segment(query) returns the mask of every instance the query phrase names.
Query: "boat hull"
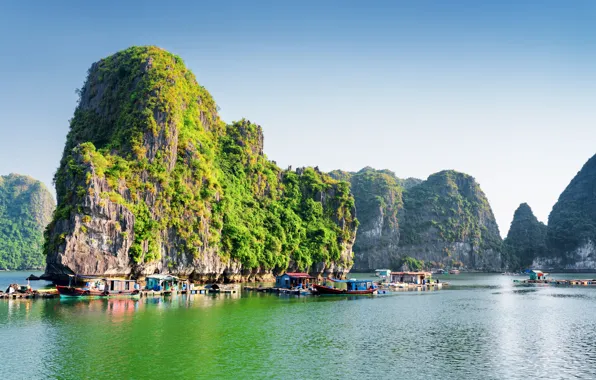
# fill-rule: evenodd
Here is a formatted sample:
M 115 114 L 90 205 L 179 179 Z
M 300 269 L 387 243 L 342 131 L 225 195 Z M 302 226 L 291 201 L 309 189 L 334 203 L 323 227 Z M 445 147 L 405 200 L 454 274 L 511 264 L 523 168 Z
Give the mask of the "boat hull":
M 338 289 L 326 286 L 320 285 L 313 285 L 317 292 L 317 294 L 326 295 L 369 295 L 377 293 L 377 289 L 355 290 L 349 291 L 345 289 Z

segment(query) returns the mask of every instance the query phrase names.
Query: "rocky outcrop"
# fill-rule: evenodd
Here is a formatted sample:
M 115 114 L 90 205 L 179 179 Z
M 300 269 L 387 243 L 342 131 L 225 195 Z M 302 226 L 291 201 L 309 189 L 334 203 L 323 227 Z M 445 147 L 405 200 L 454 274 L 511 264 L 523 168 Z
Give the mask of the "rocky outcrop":
M 592 271 L 596 269 L 596 209 L 596 156 L 592 156 L 586 163 L 563 192 L 554 206 L 549 216 L 547 234 L 547 240 L 548 250 L 545 254 L 535 258 L 532 267 L 553 270 L 582 271 Z
M 431 175 L 426 181 L 413 178 L 403 179 L 397 178 L 393 172 L 367 167 L 355 173 L 336 170 L 329 174 L 336 179 L 350 181 L 355 199 L 357 216 L 360 223 L 354 248 L 354 266 L 352 270 L 365 272 L 386 267 L 399 269 L 405 258 L 424 261 L 425 267 L 463 267 L 468 269 L 498 271 L 501 267 L 501 239 L 495 219 L 487 199 L 473 177 L 453 171 L 445 171 Z
M 471 176 L 454 171 L 443 171 L 432 175 L 424 182 L 404 192 L 404 210 L 400 215 L 400 254 L 423 260 L 430 266 L 458 266 L 470 269 L 496 271 L 501 269 L 501 247 L 502 243 L 497 224 L 488 201 L 477 182 Z
M 515 270 L 528 268 L 536 257 L 544 257 L 547 253 L 546 239 L 547 229 L 545 224 L 537 220 L 530 207 L 527 203 L 522 203 L 515 212 L 508 234 L 504 242 L 504 267 Z
M 354 248 L 354 262 L 353 271 L 368 271 L 380 268 L 387 268 L 399 259 L 398 245 L 400 238 L 399 224 L 397 215 L 403 205 L 401 180 L 397 178 L 393 172 L 386 170 L 376 170 L 367 166 L 354 174 L 337 170 L 330 173 L 333 178 L 350 181 L 356 204 L 357 216 L 360 223 Z
M 0 269 L 26 269 L 43 267 L 44 258 L 42 253 L 43 231 L 50 220 L 55 206 L 54 199 L 46 187 L 40 182 L 30 177 L 17 174 L 11 174 L 6 176 L 0 176 Z
M 246 120 L 227 125 L 220 120 L 215 102 L 178 57 L 156 47 L 134 47 L 92 64 L 71 124 L 61 164 L 55 176 L 58 208 L 46 234 L 47 265 L 45 278 L 60 280 L 67 274 L 141 276 L 154 273 L 168 273 L 205 281 L 234 281 L 251 278 L 264 278 L 285 270 L 307 270 L 313 273 L 332 272 L 339 276 L 350 270 L 356 227 L 354 201 L 347 183 L 335 180 L 313 168 L 304 168 L 294 171 L 280 169 L 263 155 L 263 136 L 261 127 Z

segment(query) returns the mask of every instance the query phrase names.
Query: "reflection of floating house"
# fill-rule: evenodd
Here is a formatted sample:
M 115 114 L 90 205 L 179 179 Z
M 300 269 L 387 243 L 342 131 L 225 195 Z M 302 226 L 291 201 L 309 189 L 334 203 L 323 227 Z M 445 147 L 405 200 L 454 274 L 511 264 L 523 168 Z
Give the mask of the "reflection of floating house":
M 418 284 L 422 284 L 423 282 L 427 283 L 432 280 L 432 276 L 430 272 L 391 272 L 391 283 L 399 283 Z
M 290 289 L 296 287 L 300 287 L 307 288 L 309 284 L 313 282 L 314 277 L 309 275 L 308 273 L 286 273 L 276 277 L 276 283 L 275 288 L 281 288 Z
M 178 278 L 174 276 L 162 274 L 155 274 L 146 277 L 146 284 L 145 288 L 149 290 L 160 291 L 169 291 L 176 287 L 178 283 Z

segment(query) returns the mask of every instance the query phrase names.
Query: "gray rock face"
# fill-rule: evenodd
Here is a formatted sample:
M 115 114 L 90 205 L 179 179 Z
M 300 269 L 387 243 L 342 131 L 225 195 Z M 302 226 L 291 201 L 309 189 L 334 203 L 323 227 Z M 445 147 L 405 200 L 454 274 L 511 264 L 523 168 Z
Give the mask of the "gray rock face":
M 567 253 L 565 257 L 549 256 L 538 257 L 533 260 L 531 268 L 552 271 L 586 272 L 594 272 L 596 269 L 596 245 L 590 240 L 588 240 L 579 247 Z
M 596 255 L 594 249 L 596 242 L 596 155 L 587 161 L 565 189 L 554 206 L 549 216 L 547 230 L 547 252 L 534 259 L 533 267 L 575 271 L 588 271 L 596 269 Z
M 421 258 L 435 266 L 451 266 L 457 264 L 469 269 L 496 271 L 501 270 L 501 249 L 502 243 L 497 224 L 487 199 L 472 176 L 453 171 L 444 171 L 432 175 L 423 183 L 404 193 L 404 211 L 400 216 L 402 236 L 400 243 L 400 251 L 413 258 Z
M 338 178 L 345 178 L 349 179 L 356 202 L 356 215 L 360 222 L 354 247 L 354 262 L 353 271 L 369 271 L 378 268 L 386 268 L 399 258 L 398 246 L 400 238 L 399 225 L 397 215 L 403 206 L 402 195 L 403 190 L 393 172 L 386 170 L 377 170 L 367 167 L 356 173 L 342 173 L 336 172 L 330 174 Z
M 427 266 L 462 266 L 469 269 L 496 271 L 501 269 L 501 239 L 495 219 L 487 199 L 475 180 L 470 176 L 452 171 L 445 171 L 432 175 L 425 181 L 412 178 L 401 180 L 388 170 L 377 170 L 367 167 L 356 173 L 337 171 L 329 173 L 335 178 L 350 181 L 356 202 L 357 217 L 360 222 L 354 247 L 354 266 L 352 270 L 365 272 L 386 267 L 397 269 L 401 258 L 406 256 L 425 261 Z

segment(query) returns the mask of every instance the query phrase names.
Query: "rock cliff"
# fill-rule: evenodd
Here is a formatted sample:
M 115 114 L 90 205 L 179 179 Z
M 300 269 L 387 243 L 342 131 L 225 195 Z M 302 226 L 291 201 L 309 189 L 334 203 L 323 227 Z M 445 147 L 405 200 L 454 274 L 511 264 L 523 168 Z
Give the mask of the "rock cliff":
M 537 220 L 530 207 L 527 203 L 522 203 L 515 212 L 508 234 L 503 244 L 504 262 L 504 267 L 516 270 L 527 268 L 532 265 L 533 260 L 538 257 L 545 256 L 547 252 L 546 238 L 547 228 L 545 224 Z
M 502 242 L 496 221 L 487 198 L 474 178 L 468 175 L 454 171 L 443 171 L 432 175 L 424 182 L 404 192 L 404 209 L 399 218 L 401 235 L 399 252 L 401 256 L 407 256 L 422 260 L 431 266 L 460 266 L 470 269 L 496 271 L 501 269 L 501 250 Z
M 29 177 L 16 174 L 11 174 L 6 176 L 0 176 L 0 269 L 26 269 L 44 267 L 44 258 L 42 249 L 43 239 L 43 232 L 46 226 L 50 221 L 55 205 L 54 199 L 46 187 L 40 182 Z
M 347 183 L 335 180 L 313 168 L 282 170 L 263 155 L 263 134 L 260 126 L 245 120 L 226 125 L 219 117 L 215 103 L 208 92 L 201 86 L 179 57 L 155 47 L 133 47 L 93 64 L 80 94 L 80 101 L 72 120 L 60 166 L 55 176 L 58 205 L 55 215 L 46 232 L 45 251 L 47 257 L 46 278 L 61 280 L 67 274 L 141 276 L 154 273 L 169 273 L 206 281 L 232 281 L 266 276 L 286 270 L 345 273 L 352 266 L 352 250 L 357 224 L 352 196 Z
M 548 253 L 534 259 L 533 266 L 539 268 L 578 271 L 591 271 L 596 269 L 596 156 L 592 156 L 586 163 L 563 192 L 549 215 L 547 237 Z
M 473 177 L 453 171 L 445 171 L 431 175 L 426 181 L 413 178 L 399 179 L 390 170 L 377 170 L 367 167 L 355 173 L 337 170 L 330 173 L 333 178 L 350 181 L 356 204 L 356 213 L 360 223 L 354 248 L 354 271 L 368 271 L 385 267 L 397 269 L 403 266 L 403 262 L 424 262 L 425 267 L 464 267 L 470 269 L 497 271 L 501 268 L 501 239 L 495 219 L 487 199 Z
M 393 172 L 386 170 L 376 170 L 370 167 L 366 167 L 355 173 L 344 172 L 337 170 L 330 173 L 333 178 L 349 181 L 356 201 L 357 216 L 360 223 L 354 248 L 354 262 L 353 271 L 368 271 L 380 268 L 386 268 L 399 259 L 398 246 L 400 238 L 399 224 L 397 214 L 403 206 L 401 180 L 397 178 Z

